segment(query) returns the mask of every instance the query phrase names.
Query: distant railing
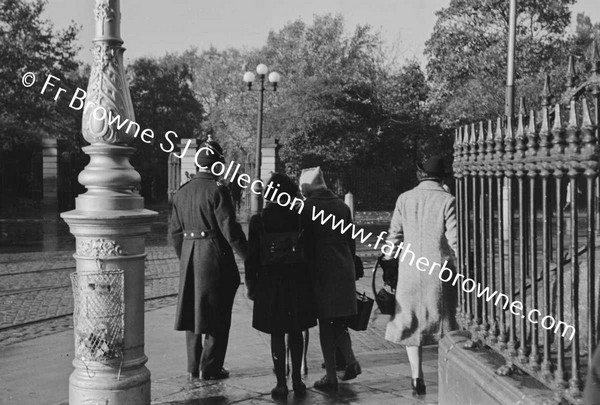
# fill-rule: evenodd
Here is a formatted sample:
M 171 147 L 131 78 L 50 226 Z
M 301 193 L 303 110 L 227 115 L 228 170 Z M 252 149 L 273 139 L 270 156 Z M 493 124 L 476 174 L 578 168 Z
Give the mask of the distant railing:
M 576 87 L 571 77 L 565 103 L 551 106 L 548 82 L 546 78 L 540 111 L 525 113 L 522 100 L 519 114 L 514 121 L 511 117 L 464 126 L 457 129 L 454 156 L 459 237 L 458 267 L 461 274 L 509 297 L 511 301 L 521 301 L 524 307 L 520 312 L 496 305 L 495 298 L 488 302 L 474 292 L 459 291 L 459 321 L 464 328 L 472 332 L 472 342 L 485 344 L 503 355 L 508 364 L 498 371 L 502 375 L 517 367 L 534 376 L 572 403 L 577 403 L 582 391 L 584 375 L 598 341 L 598 284 L 596 245 L 598 202 L 599 136 L 598 131 L 600 87 L 600 61 L 596 53 L 589 79 Z M 541 321 L 545 315 L 552 316 L 559 330 L 544 328 L 530 319 Z M 571 341 L 571 330 L 563 336 L 566 325 L 573 325 L 575 332 Z M 538 308 L 539 316 L 530 318 L 527 311 Z M 550 317 L 543 326 L 550 326 Z

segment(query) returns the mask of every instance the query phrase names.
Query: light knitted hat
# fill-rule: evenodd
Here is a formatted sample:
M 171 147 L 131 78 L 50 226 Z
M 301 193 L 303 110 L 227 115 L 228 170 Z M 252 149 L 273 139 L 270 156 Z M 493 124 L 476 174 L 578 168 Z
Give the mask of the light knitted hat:
M 303 169 L 299 181 L 301 191 L 304 196 L 307 196 L 311 193 L 316 190 L 323 189 L 327 189 L 322 170 L 318 167 L 311 168 Z

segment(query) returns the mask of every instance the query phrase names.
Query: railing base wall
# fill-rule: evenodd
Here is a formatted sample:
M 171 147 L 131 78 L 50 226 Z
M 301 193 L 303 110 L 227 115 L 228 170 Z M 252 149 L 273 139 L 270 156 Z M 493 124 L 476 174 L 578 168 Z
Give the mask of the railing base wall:
M 457 331 L 449 334 L 440 341 L 438 354 L 439 372 L 439 405 L 487 404 L 492 405 L 518 404 L 543 405 L 567 403 L 538 381 L 529 375 L 498 376 L 495 371 L 506 363 L 503 357 L 489 348 L 465 349 L 464 345 L 471 337 L 469 332 L 463 331 Z

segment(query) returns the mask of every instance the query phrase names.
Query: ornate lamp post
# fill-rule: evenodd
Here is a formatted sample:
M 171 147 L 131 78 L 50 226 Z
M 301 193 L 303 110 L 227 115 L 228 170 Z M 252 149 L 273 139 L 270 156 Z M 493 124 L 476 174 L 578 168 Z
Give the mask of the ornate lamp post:
M 256 90 L 259 91 L 258 119 L 257 124 L 256 156 L 255 157 L 255 176 L 254 180 L 260 180 L 261 176 L 261 160 L 262 138 L 263 109 L 265 85 L 265 79 L 268 72 L 268 67 L 263 64 L 259 64 L 256 69 L 259 79 L 259 88 Z M 258 193 L 253 192 L 251 198 L 251 216 L 262 211 L 262 195 Z M 279 73 L 275 72 L 271 72 L 268 76 L 269 81 L 272 85 L 273 91 L 276 91 L 278 83 L 281 77 Z M 243 79 L 247 84 L 249 92 L 252 90 L 252 84 L 256 78 L 254 74 L 248 71 L 244 74 Z
M 79 182 L 87 188 L 87 192 L 77 197 L 75 210 L 61 214 L 76 239 L 76 271 L 73 275 L 75 354 L 73 365 L 75 369 L 69 378 L 69 404 L 103 404 L 142 405 L 150 404 L 150 372 L 145 366 L 147 358 L 144 352 L 144 305 L 145 235 L 149 230 L 156 213 L 145 209 L 143 199 L 133 188 L 140 183 L 140 176 L 128 161 L 136 148 L 126 146 L 134 140 L 134 134 L 109 122 L 107 117 L 99 118 L 95 108 L 99 106 L 112 115 L 133 121 L 134 114 L 123 64 L 123 42 L 120 36 L 120 13 L 119 0 L 96 0 L 94 11 L 96 24 L 93 53 L 94 61 L 87 90 L 86 103 L 93 103 L 91 108 L 83 109 L 82 132 L 85 140 L 91 144 L 82 149 L 90 158 L 90 162 L 79 175 Z

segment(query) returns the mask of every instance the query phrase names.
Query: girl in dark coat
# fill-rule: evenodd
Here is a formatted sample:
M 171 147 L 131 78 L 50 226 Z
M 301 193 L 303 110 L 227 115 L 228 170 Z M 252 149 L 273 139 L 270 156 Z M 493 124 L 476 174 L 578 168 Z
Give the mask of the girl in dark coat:
M 279 397 L 288 395 L 285 361 L 286 357 L 285 334 L 289 334 L 288 342 L 292 361 L 292 381 L 295 394 L 303 394 L 307 389 L 301 378 L 301 366 L 303 350 L 303 342 L 302 331 L 316 325 L 312 290 L 305 263 L 261 265 L 261 239 L 268 234 L 283 232 L 301 232 L 301 222 L 298 209 L 280 205 L 270 201 L 261 213 L 252 217 L 249 226 L 248 255 L 245 265 L 245 276 L 249 299 L 254 299 L 253 316 L 253 327 L 262 332 L 271 334 L 271 348 L 277 383 L 272 392 L 273 396 Z M 269 181 L 279 190 L 279 194 L 287 192 L 293 199 L 298 193 L 297 185 L 284 174 L 274 173 Z

